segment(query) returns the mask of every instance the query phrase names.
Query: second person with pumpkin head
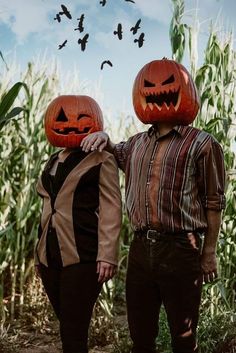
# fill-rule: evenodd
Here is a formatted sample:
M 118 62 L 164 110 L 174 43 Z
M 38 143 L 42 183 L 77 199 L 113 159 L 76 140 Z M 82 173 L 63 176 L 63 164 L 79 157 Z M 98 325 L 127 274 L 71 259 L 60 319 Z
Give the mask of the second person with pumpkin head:
M 128 215 L 134 234 L 130 248 L 127 275 L 126 289 L 128 320 L 133 346 L 132 353 L 156 353 L 155 341 L 158 334 L 158 321 L 161 305 L 164 305 L 170 330 L 173 353 L 192 353 L 198 351 L 196 333 L 203 280 L 208 283 L 217 277 L 216 253 L 217 239 L 221 222 L 221 212 L 225 205 L 224 185 L 225 181 L 224 160 L 221 146 L 211 135 L 189 125 L 194 121 L 200 106 L 195 85 L 192 78 L 184 66 L 174 61 L 165 59 L 151 61 L 141 69 L 135 80 L 133 88 L 133 105 L 138 118 L 145 124 L 151 124 L 150 128 L 129 138 L 128 141 L 115 144 L 111 142 L 107 134 L 103 132 L 91 134 L 82 141 L 81 146 L 85 152 L 96 149 L 101 151 L 105 148 L 114 154 L 120 168 L 125 172 L 126 192 L 126 206 Z

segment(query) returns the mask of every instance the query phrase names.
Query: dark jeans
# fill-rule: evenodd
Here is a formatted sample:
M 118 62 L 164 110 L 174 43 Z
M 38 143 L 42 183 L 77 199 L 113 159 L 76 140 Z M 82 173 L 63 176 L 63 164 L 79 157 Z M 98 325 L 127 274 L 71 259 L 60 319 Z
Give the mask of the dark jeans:
M 156 352 L 156 347 L 155 343 L 158 333 L 158 323 L 160 308 L 163 303 L 166 312 L 172 340 L 172 348 L 174 353 L 188 353 L 197 352 L 196 337 L 196 332 L 201 295 L 202 279 L 200 265 L 200 240 L 198 236 L 193 236 L 189 238 L 185 235 L 172 235 L 161 236 L 164 238 L 153 241 L 148 240 L 143 237 L 135 237 L 131 244 L 128 264 L 126 293 L 127 299 L 128 320 L 131 337 L 133 341 L 133 353 L 152 353 Z
M 76 264 L 62 268 L 56 267 L 47 267 L 40 265 L 41 278 L 47 294 L 57 316 L 60 322 L 60 329 L 63 351 L 65 353 L 87 353 L 88 351 L 87 344 L 89 323 L 90 323 L 93 307 L 101 289 L 101 284 L 98 283 L 98 275 L 96 272 L 96 263 L 88 263 L 86 264 Z

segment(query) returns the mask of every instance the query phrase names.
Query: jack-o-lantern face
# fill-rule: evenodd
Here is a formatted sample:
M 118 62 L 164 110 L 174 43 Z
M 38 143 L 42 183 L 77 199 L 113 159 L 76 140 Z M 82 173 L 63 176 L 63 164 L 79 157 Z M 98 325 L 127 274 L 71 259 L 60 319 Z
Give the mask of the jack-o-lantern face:
M 82 139 L 90 133 L 103 130 L 103 119 L 101 109 L 94 99 L 88 96 L 82 95 L 64 95 L 58 97 L 51 102 L 48 107 L 45 116 L 45 130 L 48 140 L 53 146 L 75 148 L 80 146 Z
M 191 123 L 196 117 L 199 107 L 199 101 L 195 85 L 190 75 L 184 66 L 172 60 L 164 59 L 153 61 L 145 65 L 139 72 L 135 80 L 133 88 L 133 103 L 135 111 L 139 119 L 144 123 L 148 123 L 152 124 L 158 122 L 165 122 L 186 125 Z

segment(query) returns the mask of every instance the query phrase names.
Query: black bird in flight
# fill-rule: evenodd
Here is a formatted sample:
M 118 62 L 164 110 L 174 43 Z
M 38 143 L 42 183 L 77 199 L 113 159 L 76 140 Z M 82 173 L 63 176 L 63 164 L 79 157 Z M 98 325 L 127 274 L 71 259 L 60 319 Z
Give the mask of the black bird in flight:
M 101 66 L 101 70 L 103 70 L 104 64 L 107 64 L 111 66 L 112 68 L 113 65 L 110 60 L 106 60 L 102 62 Z
M 139 26 L 141 22 L 141 19 L 139 19 L 133 28 L 132 26 L 130 30 L 131 31 L 132 31 L 134 35 L 137 33 L 138 29 L 140 29 L 140 26 Z
M 106 2 L 106 0 L 101 0 L 100 3 L 102 6 L 105 6 Z
M 119 23 L 117 27 L 117 31 L 112 32 L 115 34 L 113 35 L 118 35 L 119 40 L 123 39 L 122 38 L 122 33 L 123 33 L 122 29 L 122 25 Z
M 143 46 L 144 39 L 144 35 L 146 35 L 142 32 L 139 37 L 139 38 L 134 40 L 134 43 L 136 43 L 137 41 L 139 48 Z
M 87 33 L 83 38 L 78 40 L 78 44 L 81 44 L 81 49 L 83 52 L 86 48 L 86 44 L 88 41 L 89 34 Z
M 63 48 L 63 46 L 64 48 L 67 42 L 67 40 L 66 40 L 61 44 L 60 44 L 58 48 L 59 50 Z
M 57 13 L 55 18 L 53 19 L 56 20 L 60 23 L 61 22 L 61 18 L 59 13 Z
M 135 3 L 135 1 L 133 0 L 126 0 L 124 1 Z
M 67 18 L 72 19 L 72 17 L 66 6 L 62 4 L 61 7 L 63 11 L 58 13 L 61 15 L 63 15 L 64 14 Z
M 80 32 L 80 33 L 84 31 L 83 20 L 84 22 L 84 17 L 85 17 L 83 13 L 80 18 L 76 19 L 79 21 L 78 26 L 78 27 L 73 30 L 79 30 Z

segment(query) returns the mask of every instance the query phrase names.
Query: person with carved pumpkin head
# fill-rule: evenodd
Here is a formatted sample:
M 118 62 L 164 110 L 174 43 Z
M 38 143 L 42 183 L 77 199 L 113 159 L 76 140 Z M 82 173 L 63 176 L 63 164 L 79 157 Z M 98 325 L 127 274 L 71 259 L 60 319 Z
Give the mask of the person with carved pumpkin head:
M 221 222 L 221 212 L 225 205 L 224 185 L 225 181 L 224 159 L 221 146 L 211 135 L 190 125 L 196 117 L 199 107 L 198 95 L 192 78 L 184 66 L 174 61 L 165 59 L 155 60 L 147 64 L 139 71 L 133 86 L 133 105 L 138 118 L 145 124 L 152 124 L 148 131 L 139 133 L 131 137 L 125 142 L 113 144 L 104 132 L 89 135 L 81 144 L 84 151 L 97 149 L 101 151 L 105 148 L 114 154 L 120 168 L 125 172 L 126 188 L 126 208 L 134 233 L 134 237 L 130 247 L 126 285 L 127 310 L 130 333 L 133 341 L 132 353 L 152 353 L 156 351 L 155 342 L 158 332 L 158 321 L 161 304 L 165 309 L 171 336 L 171 345 L 174 353 L 190 353 L 198 351 L 196 333 L 203 280 L 209 283 L 217 277 L 216 251 L 217 239 Z
M 101 154 L 97 151 L 86 153 L 80 147 L 81 140 L 93 132 L 103 130 L 103 120 L 101 110 L 95 100 L 88 96 L 77 95 L 63 95 L 53 100 L 48 107 L 45 116 L 45 128 L 47 139 L 51 145 L 62 148 L 51 155 L 37 184 L 37 190 L 43 201 L 43 205 L 39 229 L 39 238 L 35 251 L 36 271 L 40 275 L 47 294 L 60 323 L 60 330 L 63 353 L 87 353 L 88 330 L 93 308 L 103 283 L 113 277 L 116 269 L 118 256 L 118 240 L 121 224 L 121 197 L 119 185 L 118 169 L 114 156 L 105 150 Z

